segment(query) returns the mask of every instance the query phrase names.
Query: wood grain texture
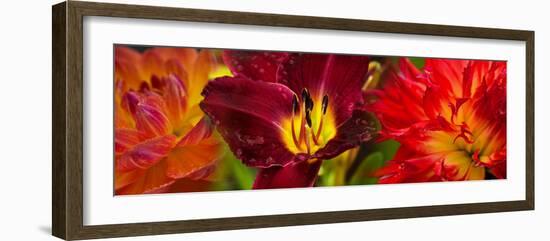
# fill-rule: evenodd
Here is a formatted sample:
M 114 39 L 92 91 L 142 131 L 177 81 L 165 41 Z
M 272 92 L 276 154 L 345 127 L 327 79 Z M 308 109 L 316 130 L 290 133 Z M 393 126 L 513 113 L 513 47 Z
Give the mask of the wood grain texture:
M 53 28 L 52 50 L 53 116 L 52 222 L 52 231 L 55 236 L 68 240 L 191 232 L 301 225 L 434 216 L 528 210 L 534 209 L 534 32 L 530 31 L 424 24 L 345 19 L 205 10 L 69 1 L 53 6 L 52 24 Z M 100 16 L 202 22 L 323 29 L 461 37 L 491 39 L 518 40 L 526 42 L 526 91 L 527 96 L 526 163 L 526 200 L 501 202 L 363 210 L 229 218 L 145 223 L 89 226 L 83 225 L 83 41 L 83 16 Z
M 535 68 L 535 33 L 531 31 L 527 35 L 526 40 L 526 161 L 526 201 L 529 205 L 531 210 L 535 208 L 535 174 L 534 169 L 535 163 L 534 159 L 535 151 L 535 82 L 534 78 Z
M 66 201 L 67 197 L 66 186 L 66 160 L 65 156 L 66 150 L 66 142 L 65 138 L 66 130 L 66 111 L 65 106 L 66 100 L 65 96 L 66 92 L 66 74 L 65 70 L 66 62 L 66 23 L 65 19 L 66 3 L 62 3 L 52 6 L 52 134 L 52 224 L 52 234 L 61 238 L 66 238 Z

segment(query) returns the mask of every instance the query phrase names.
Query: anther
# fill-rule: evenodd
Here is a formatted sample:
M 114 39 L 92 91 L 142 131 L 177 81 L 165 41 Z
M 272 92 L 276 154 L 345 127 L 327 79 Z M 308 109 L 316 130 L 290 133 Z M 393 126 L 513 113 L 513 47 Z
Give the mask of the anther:
M 305 87 L 302 91 L 301 95 L 302 99 L 302 101 L 306 102 L 306 101 L 309 97 L 309 93 L 307 89 Z
M 323 115 L 326 114 L 327 108 L 328 108 L 328 104 L 329 98 L 328 100 L 328 95 L 325 94 L 323 97 L 322 102 L 322 111 Z
M 309 98 L 307 98 L 305 103 L 306 105 L 306 110 L 311 111 L 313 109 L 314 103 L 310 96 L 307 97 Z
M 305 88 L 302 91 L 302 100 L 304 104 L 305 110 L 307 110 L 311 111 L 313 108 L 314 104 L 312 99 L 311 98 L 309 91 Z
M 306 122 L 309 128 L 310 127 L 311 129 L 312 125 L 311 114 L 310 110 L 306 110 L 305 119 L 306 117 Z

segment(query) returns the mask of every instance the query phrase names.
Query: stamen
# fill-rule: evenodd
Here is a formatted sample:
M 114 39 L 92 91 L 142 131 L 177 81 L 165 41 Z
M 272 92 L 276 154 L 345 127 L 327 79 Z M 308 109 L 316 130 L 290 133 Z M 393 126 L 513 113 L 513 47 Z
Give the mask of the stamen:
M 306 144 L 307 152 L 309 154 L 311 153 L 311 149 L 309 139 L 307 136 L 308 136 L 309 129 L 307 126 L 305 129 L 305 136 L 306 136 L 305 140 Z
M 303 104 L 302 107 L 301 114 L 302 112 L 301 123 L 299 141 L 299 145 L 301 145 L 302 144 L 304 140 L 307 141 L 309 137 L 305 130 L 308 123 L 306 123 L 308 116 L 308 110 L 311 105 L 308 100 L 310 99 L 310 95 L 308 90 L 305 87 L 302 91 L 301 95 Z M 310 121 L 311 123 L 311 118 Z
M 318 140 L 318 136 L 315 135 L 315 131 L 312 129 L 311 128 L 311 133 L 314 144 L 317 146 L 319 145 Z
M 306 110 L 306 116 L 305 114 L 306 122 L 307 125 L 310 129 L 312 126 L 311 114 L 310 110 Z
M 309 92 L 305 87 L 302 91 L 302 100 L 304 103 L 305 108 L 306 112 L 307 110 L 311 111 L 313 108 L 314 104 Z
M 295 95 L 294 94 L 292 102 L 292 106 L 293 114 L 297 114 L 299 110 L 299 105 L 298 101 L 299 101 L 297 96 Z
M 314 105 L 314 103 L 310 96 L 308 96 L 308 98 L 306 100 L 306 109 L 307 111 L 311 111 L 313 109 Z
M 309 95 L 309 93 L 307 89 L 305 87 L 302 91 L 301 96 L 302 96 L 302 100 L 305 104 L 306 103 L 306 99 L 308 99 Z
M 298 113 L 299 109 L 298 98 L 295 94 L 293 97 L 292 105 L 293 111 L 292 109 L 291 127 L 292 136 L 294 143 L 299 150 L 300 148 L 300 146 L 297 137 L 296 138 L 294 119 L 295 121 L 295 115 Z
M 322 115 L 320 121 L 319 126 L 317 130 L 317 134 L 315 135 L 314 136 L 314 141 L 317 143 L 319 137 L 322 130 L 325 117 L 328 108 L 329 100 L 328 96 L 326 93 L 323 97 L 322 102 Z
M 315 135 L 315 131 L 312 126 L 311 113 L 311 111 L 310 110 L 306 110 L 306 122 L 311 133 L 312 138 L 315 145 L 319 145 L 318 141 L 318 137 Z M 309 139 L 308 137 L 307 139 Z
M 293 142 L 299 150 L 302 150 L 304 142 L 309 154 L 312 150 L 312 143 L 314 146 L 319 146 L 319 140 L 328 106 L 328 95 L 324 95 L 322 100 L 320 122 L 317 130 L 315 130 L 313 126 L 312 115 L 313 109 L 315 105 L 307 88 L 303 88 L 301 94 L 301 99 L 296 95 L 293 96 L 292 105 L 292 116 L 291 125 Z M 300 118 L 300 129 L 298 135 L 294 122 L 296 118 Z
M 303 105 L 301 105 L 301 116 L 300 131 L 299 142 L 298 142 L 300 147 L 304 140 L 308 138 L 305 132 L 305 126 L 306 122 L 305 118 L 306 108 L 306 101 L 305 101 L 308 97 L 309 96 L 309 92 L 304 88 L 302 91 L 301 96 L 302 94 L 302 99 Z
M 328 96 L 326 93 L 323 97 L 322 102 L 322 111 L 323 115 L 326 114 L 326 113 L 328 106 L 328 100 L 329 102 Z

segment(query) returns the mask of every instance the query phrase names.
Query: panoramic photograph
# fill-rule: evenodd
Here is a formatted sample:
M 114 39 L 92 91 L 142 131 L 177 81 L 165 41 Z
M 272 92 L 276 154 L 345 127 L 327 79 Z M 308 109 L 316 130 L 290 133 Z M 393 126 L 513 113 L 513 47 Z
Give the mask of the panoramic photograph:
M 317 187 L 506 179 L 506 62 L 502 61 L 342 54 L 336 53 L 314 53 L 126 45 L 116 44 L 114 48 L 114 189 L 114 195 Z

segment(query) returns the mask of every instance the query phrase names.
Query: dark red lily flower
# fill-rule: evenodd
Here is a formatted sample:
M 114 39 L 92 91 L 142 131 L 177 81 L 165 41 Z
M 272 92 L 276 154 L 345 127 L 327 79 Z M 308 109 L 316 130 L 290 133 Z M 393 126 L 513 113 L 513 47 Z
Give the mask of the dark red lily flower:
M 372 138 L 376 128 L 373 116 L 362 109 L 363 101 L 361 89 L 365 82 L 369 63 L 368 58 L 364 56 L 313 54 L 295 54 L 268 52 L 236 51 L 225 51 L 224 60 L 233 73 L 235 77 L 221 77 L 210 82 L 203 91 L 204 99 L 200 107 L 216 124 L 219 131 L 235 155 L 247 165 L 260 168 L 254 184 L 254 188 L 306 187 L 314 184 L 322 161 L 336 156 L 344 151 Z

